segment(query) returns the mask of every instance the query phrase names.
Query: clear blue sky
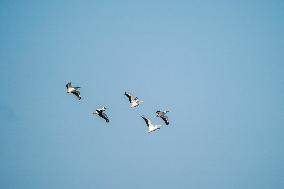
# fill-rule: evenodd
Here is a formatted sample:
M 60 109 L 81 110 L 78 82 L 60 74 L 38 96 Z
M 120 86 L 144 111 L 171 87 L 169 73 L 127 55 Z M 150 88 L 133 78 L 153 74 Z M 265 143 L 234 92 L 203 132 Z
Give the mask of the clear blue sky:
M 284 188 L 284 21 L 284 0 L 238 1 L 161 1 L 101 1 L 16 1 L 2 0 L 0 4 L 0 81 L 1 87 L 0 110 L 0 188 L 7 189 L 132 189 L 159 188 L 168 189 L 261 189 Z M 155 115 L 155 110 L 169 108 L 171 124 L 152 134 L 148 135 L 145 124 L 139 115 L 147 115 L 156 123 L 162 123 Z M 123 94 L 125 90 L 133 93 L 145 101 L 135 110 L 129 109 L 129 103 Z M 111 120 L 109 126 L 102 120 L 91 115 L 92 111 L 104 105 L 108 107 L 108 113 Z M 70 81 L 76 86 L 81 86 L 82 101 L 78 101 L 73 95 L 66 94 L 65 84 Z

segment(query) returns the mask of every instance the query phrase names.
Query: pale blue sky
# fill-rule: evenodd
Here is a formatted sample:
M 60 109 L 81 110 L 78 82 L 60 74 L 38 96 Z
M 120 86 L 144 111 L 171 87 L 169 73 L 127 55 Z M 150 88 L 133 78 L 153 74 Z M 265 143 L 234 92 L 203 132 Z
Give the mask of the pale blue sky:
M 0 4 L 0 82 L 1 86 L 0 111 L 1 124 L 0 129 L 0 188 L 11 189 L 76 189 L 80 188 L 89 189 L 177 188 L 182 189 L 261 189 L 284 188 L 284 39 L 284 2 L 280 0 L 246 1 L 113 1 L 9 1 L 2 0 Z M 169 108 L 171 124 L 152 134 L 147 133 L 145 124 L 139 115 L 147 115 L 156 123 L 164 123 L 155 117 L 155 110 Z M 133 93 L 145 101 L 136 110 L 131 110 L 127 99 L 123 94 L 125 90 Z M 103 105 L 108 107 L 108 113 L 111 120 L 109 126 L 102 120 L 91 115 L 92 111 Z M 78 101 L 71 95 L 66 94 L 65 84 L 70 81 L 76 86 L 81 86 L 82 101 Z

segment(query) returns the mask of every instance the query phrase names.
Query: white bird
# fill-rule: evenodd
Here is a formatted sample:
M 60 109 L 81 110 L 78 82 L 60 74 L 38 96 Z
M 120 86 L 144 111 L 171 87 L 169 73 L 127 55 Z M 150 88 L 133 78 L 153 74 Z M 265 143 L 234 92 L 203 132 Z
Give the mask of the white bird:
M 165 114 L 169 112 L 169 110 L 161 111 L 157 110 L 159 111 L 156 111 L 157 116 L 156 114 L 156 116 L 162 118 L 166 124 L 167 125 L 169 125 L 169 120 L 167 116 Z
M 139 100 L 138 97 L 135 97 L 126 92 L 125 93 L 125 94 L 128 98 L 130 103 L 130 107 L 133 108 L 137 107 L 137 106 L 143 102 L 143 100 Z
M 79 100 L 81 99 L 80 92 L 78 89 L 81 87 L 74 87 L 70 84 L 72 83 L 70 82 L 66 84 L 66 87 L 67 93 L 71 93 L 75 95 Z
M 153 125 L 149 119 L 144 116 L 141 116 L 144 120 L 145 121 L 148 128 L 148 133 L 150 133 L 156 131 L 156 130 L 161 128 L 161 125 Z
M 106 109 L 106 107 L 102 107 L 101 109 L 96 109 L 96 111 L 92 113 L 93 115 L 97 115 L 102 118 L 105 119 L 106 122 L 109 122 L 109 118 L 108 117 L 104 112 Z

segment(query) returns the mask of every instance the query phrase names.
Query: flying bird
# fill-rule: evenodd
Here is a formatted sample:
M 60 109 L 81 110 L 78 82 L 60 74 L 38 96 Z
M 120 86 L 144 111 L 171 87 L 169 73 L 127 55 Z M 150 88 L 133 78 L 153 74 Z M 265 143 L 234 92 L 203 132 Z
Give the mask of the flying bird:
M 127 96 L 129 100 L 130 104 L 130 107 L 133 108 L 137 107 L 137 106 L 143 102 L 143 100 L 139 100 L 138 97 L 135 97 L 126 92 L 125 91 L 125 96 Z
M 93 115 L 97 115 L 102 118 L 105 119 L 106 122 L 109 122 L 109 118 L 108 117 L 104 112 L 106 109 L 106 107 L 102 107 L 101 109 L 96 109 L 96 111 L 92 113 Z
M 81 99 L 80 92 L 78 89 L 81 87 L 74 87 L 70 84 L 72 83 L 70 82 L 66 84 L 66 87 L 67 93 L 71 93 L 75 95 L 78 99 L 79 101 Z
M 164 119 L 162 120 L 167 124 L 165 125 L 169 125 L 169 120 L 167 116 L 165 114 L 169 112 L 169 110 L 164 110 L 166 111 L 156 111 L 156 116 L 162 118 L 160 119 Z
M 150 120 L 151 119 L 146 118 L 145 116 L 141 116 L 144 120 L 145 121 L 148 128 L 148 133 L 150 133 L 156 131 L 156 130 L 161 128 L 161 125 L 153 125 Z

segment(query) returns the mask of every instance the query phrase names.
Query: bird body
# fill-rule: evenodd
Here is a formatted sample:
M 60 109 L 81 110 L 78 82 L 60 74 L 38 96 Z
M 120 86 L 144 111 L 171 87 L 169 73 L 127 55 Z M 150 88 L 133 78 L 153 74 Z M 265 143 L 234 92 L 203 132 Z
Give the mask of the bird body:
M 144 120 L 148 128 L 148 133 L 150 133 L 156 131 L 156 130 L 161 128 L 161 125 L 156 125 L 152 124 L 151 120 L 145 117 L 146 116 L 141 116 Z
M 96 109 L 96 111 L 92 113 L 95 115 L 95 114 L 104 119 L 105 119 L 106 122 L 109 122 L 109 118 L 108 117 L 104 112 L 106 109 L 107 108 L 103 107 L 100 109 Z
M 127 96 L 129 100 L 130 104 L 130 107 L 133 108 L 137 107 L 139 104 L 143 103 L 143 100 L 139 100 L 138 97 L 135 97 L 126 92 L 125 91 L 125 96 Z
M 167 124 L 165 125 L 169 125 L 169 120 L 167 116 L 165 114 L 169 112 L 169 110 L 161 111 L 157 110 L 159 111 L 156 111 L 156 116 L 162 118 L 160 119 L 164 119 L 162 120 Z
M 140 100 L 140 103 L 137 101 L 132 101 L 130 105 L 131 108 L 133 108 L 137 107 L 141 102 Z
M 70 82 L 66 84 L 66 89 L 67 93 L 71 93 L 75 95 L 78 99 L 79 101 L 81 98 L 80 91 L 78 89 L 81 87 L 73 87 L 71 83 L 72 82 Z

